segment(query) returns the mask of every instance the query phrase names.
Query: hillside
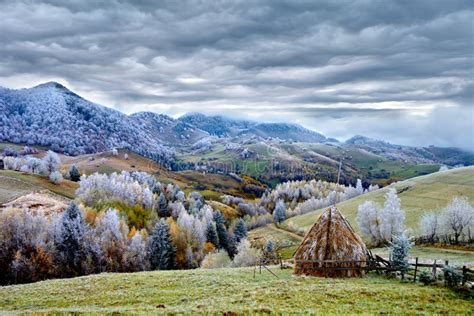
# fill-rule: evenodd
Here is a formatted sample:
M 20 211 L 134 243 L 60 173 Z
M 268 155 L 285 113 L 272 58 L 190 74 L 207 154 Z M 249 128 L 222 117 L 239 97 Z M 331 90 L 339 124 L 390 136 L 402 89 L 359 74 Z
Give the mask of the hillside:
M 59 185 L 52 184 L 48 178 L 42 176 L 30 174 L 26 174 L 14 171 L 4 170 L 0 170 L 0 205 L 13 200 L 28 193 L 42 191 L 46 190 L 67 198 L 74 198 L 78 184 L 64 179 Z
M 56 82 L 50 82 L 28 89 L 15 90 L 0 88 L 0 139 L 14 143 L 24 143 L 49 147 L 56 151 L 74 155 L 103 151 L 118 147 L 130 147 L 137 151 L 145 151 L 152 152 L 168 159 L 173 155 L 173 151 L 162 145 L 160 140 L 154 138 L 136 123 L 134 119 L 116 110 L 89 102 Z
M 463 196 L 468 198 L 471 204 L 474 200 L 474 167 L 466 167 L 427 175 L 417 177 L 394 184 L 406 215 L 406 225 L 415 236 L 418 232 L 418 224 L 423 213 L 433 210 L 438 210 L 446 206 L 454 196 Z M 289 248 L 283 250 L 283 255 L 290 258 L 295 248 L 301 241 L 301 237 L 292 232 L 301 229 L 306 231 L 314 224 L 322 209 L 291 218 L 282 223 L 281 227 L 277 228 L 272 224 L 253 230 L 248 234 L 253 238 L 268 238 L 288 244 Z M 368 199 L 383 205 L 384 196 L 389 187 L 385 187 L 379 190 L 368 193 L 343 202 L 337 205 L 349 221 L 355 230 L 360 231 L 355 219 L 358 206 Z M 450 253 L 435 251 L 429 258 L 451 258 Z M 462 254 L 468 256 L 463 262 L 474 263 L 474 253 Z
M 401 200 L 401 205 L 406 215 L 406 226 L 416 232 L 421 215 L 426 212 L 443 208 L 451 201 L 454 196 L 460 196 L 467 197 L 472 203 L 474 200 L 474 167 L 465 167 L 447 171 L 434 173 L 429 175 L 417 177 L 394 184 L 395 187 Z M 388 187 L 365 194 L 350 200 L 338 204 L 338 208 L 342 211 L 354 228 L 358 230 L 357 224 L 355 220 L 358 206 L 367 200 L 373 201 L 383 205 L 384 195 L 388 191 Z M 321 210 L 316 211 L 289 219 L 283 224 L 308 229 L 314 222 L 316 217 L 320 214 Z
M 373 275 L 359 279 L 334 279 L 294 277 L 291 270 L 273 269 L 278 278 L 265 271 L 253 278 L 253 268 L 234 269 L 165 271 L 113 274 L 109 273 L 71 279 L 45 281 L 32 284 L 0 287 L 0 313 L 97 313 L 206 314 L 237 314 L 268 313 L 351 314 L 355 313 L 412 314 L 425 313 L 430 314 L 465 313 L 474 308 L 473 300 L 464 299 L 458 294 L 445 288 L 433 286 L 424 286 L 387 279 Z

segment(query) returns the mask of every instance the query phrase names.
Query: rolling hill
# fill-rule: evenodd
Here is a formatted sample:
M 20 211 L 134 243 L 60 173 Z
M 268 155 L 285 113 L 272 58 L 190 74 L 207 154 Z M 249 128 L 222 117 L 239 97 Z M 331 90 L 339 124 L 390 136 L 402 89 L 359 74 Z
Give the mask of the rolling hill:
M 435 210 L 439 210 L 447 205 L 454 196 L 458 196 L 467 197 L 472 204 L 474 200 L 474 167 L 464 167 L 435 173 L 410 179 L 392 184 L 396 189 L 401 200 L 401 206 L 406 215 L 406 225 L 411 234 L 417 235 L 419 221 L 422 215 L 426 212 Z M 287 243 L 291 246 L 284 254 L 290 257 L 295 246 L 301 241 L 301 236 L 296 235 L 293 231 L 302 230 L 306 232 L 314 223 L 322 210 L 318 210 L 288 219 L 278 228 L 271 224 L 257 229 L 250 232 L 251 238 L 269 238 Z M 337 206 L 347 218 L 355 230 L 359 231 L 356 219 L 357 209 L 360 204 L 367 200 L 373 201 L 382 205 L 384 200 L 384 195 L 388 191 L 388 187 L 380 189 L 369 193 L 367 193 L 338 204 Z M 474 262 L 474 256 L 471 252 L 468 262 Z
M 406 216 L 406 226 L 416 232 L 419 219 L 423 213 L 434 210 L 438 210 L 444 207 L 451 201 L 454 196 L 460 196 L 467 197 L 472 203 L 474 200 L 474 167 L 465 167 L 431 174 L 414 178 L 393 184 L 396 189 L 401 200 L 401 205 L 405 212 Z M 338 208 L 342 211 L 356 230 L 358 229 L 355 219 L 358 206 L 367 200 L 373 201 L 382 205 L 384 200 L 384 195 L 388 190 L 388 186 L 379 190 L 371 192 L 343 202 L 338 204 Z M 293 223 L 296 227 L 301 227 L 307 230 L 314 222 L 316 217 L 320 214 L 321 210 L 316 211 L 289 219 L 285 224 Z

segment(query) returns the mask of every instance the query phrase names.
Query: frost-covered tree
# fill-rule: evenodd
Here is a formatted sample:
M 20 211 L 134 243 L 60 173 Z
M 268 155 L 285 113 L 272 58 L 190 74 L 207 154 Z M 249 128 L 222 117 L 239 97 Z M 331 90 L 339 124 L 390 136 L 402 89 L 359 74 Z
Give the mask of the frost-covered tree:
M 30 169 L 32 173 L 37 174 L 41 172 L 42 162 L 40 159 L 32 157 L 27 157 L 27 162 Z
M 164 194 L 162 193 L 161 192 L 155 204 L 155 210 L 158 216 L 161 217 L 167 217 L 169 216 L 168 207 L 168 203 Z
M 147 248 L 148 259 L 149 259 L 151 270 L 166 270 L 175 268 L 175 263 L 176 251 L 172 243 L 170 233 L 169 227 L 165 220 L 166 219 L 161 219 L 155 226 L 148 239 Z
M 379 212 L 379 207 L 374 202 L 370 201 L 365 201 L 363 204 L 359 205 L 356 218 L 358 225 L 363 236 L 367 238 L 373 246 L 380 245 L 384 241 L 381 235 L 381 221 Z
M 43 163 L 45 170 L 47 174 L 50 174 L 55 171 L 58 171 L 61 163 L 59 156 L 54 152 L 50 150 L 49 150 L 46 155 L 43 159 Z
M 468 201 L 464 198 L 454 197 L 452 201 L 448 205 L 442 212 L 441 217 L 441 222 L 446 233 L 454 235 L 456 244 L 459 242 L 459 238 L 464 234 L 467 234 L 470 239 L 472 232 L 471 230 L 473 225 L 474 219 L 474 207 L 470 205 Z
M 149 269 L 149 263 L 147 258 L 146 245 L 146 240 L 144 237 L 142 232 L 138 232 L 133 235 L 124 253 L 124 259 L 125 263 L 126 271 L 145 271 Z
M 234 233 L 235 241 L 238 243 L 247 237 L 247 228 L 245 222 L 241 217 L 240 219 L 238 219 L 234 229 Z
M 223 250 L 219 251 L 218 251 L 207 254 L 203 260 L 201 264 L 201 268 L 205 269 L 209 269 L 222 268 L 229 267 L 231 264 L 231 260 L 227 252 Z
M 81 176 L 76 166 L 74 165 L 72 165 L 69 170 L 69 176 L 70 180 L 74 182 L 78 182 L 79 181 Z
M 440 229 L 439 217 L 437 213 L 432 212 L 430 213 L 425 213 L 422 217 L 419 224 L 421 232 L 423 235 L 428 237 L 431 242 L 434 242 L 436 237 L 439 235 Z
M 84 239 L 87 227 L 84 221 L 82 213 L 78 207 L 74 202 L 71 202 L 64 212 L 60 221 L 58 235 L 56 238 L 58 257 L 59 260 L 65 268 L 66 276 L 74 275 L 78 275 L 82 274 L 82 270 L 81 265 L 86 255 L 86 249 Z
M 360 195 L 364 193 L 364 189 L 363 188 L 361 179 L 357 179 L 356 188 L 356 192 L 357 190 L 358 195 Z
M 279 224 L 280 223 L 286 220 L 286 207 L 283 201 L 282 200 L 278 200 L 276 204 L 275 209 L 273 215 L 274 222 Z
M 63 180 L 62 174 L 58 171 L 52 171 L 49 176 L 49 180 L 54 184 L 58 184 L 62 182 Z
M 394 235 L 393 240 L 390 244 L 389 250 L 390 254 L 389 256 L 391 265 L 396 267 L 402 270 L 402 273 L 409 268 L 408 260 L 408 256 L 409 252 L 412 247 L 412 245 L 408 237 L 403 234 L 399 235 Z
M 388 192 L 385 195 L 385 201 L 383 209 L 381 210 L 380 217 L 382 219 L 380 227 L 381 227 L 381 234 L 384 239 L 388 241 L 392 241 L 394 236 L 399 236 L 404 232 L 405 226 L 404 228 L 405 215 L 404 211 L 401 209 L 400 200 L 398 197 L 394 188 L 390 188 Z
M 237 253 L 233 259 L 232 266 L 237 267 L 242 267 L 253 266 L 261 256 L 261 252 L 257 249 L 251 247 L 250 243 L 247 239 L 243 239 L 237 246 Z
M 126 246 L 128 231 L 128 227 L 124 222 L 119 219 L 117 211 L 113 209 L 110 209 L 101 216 L 100 215 L 96 221 L 95 230 L 95 237 L 100 247 L 105 263 L 105 270 L 115 272 L 124 271 L 124 254 Z

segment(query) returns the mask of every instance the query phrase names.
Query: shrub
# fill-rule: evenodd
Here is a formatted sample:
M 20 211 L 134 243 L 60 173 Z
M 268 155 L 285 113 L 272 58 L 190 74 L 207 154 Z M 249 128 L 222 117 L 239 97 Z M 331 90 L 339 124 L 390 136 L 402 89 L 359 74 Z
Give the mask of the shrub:
M 50 174 L 49 179 L 53 184 L 58 184 L 62 182 L 63 178 L 60 172 L 58 171 L 54 171 Z
M 432 277 L 427 271 L 422 271 L 419 276 L 419 281 L 425 285 L 429 285 L 433 283 L 434 283 L 435 280 Z
M 261 252 L 257 249 L 251 247 L 250 243 L 247 239 L 243 239 L 237 246 L 237 253 L 234 258 L 232 264 L 233 267 L 242 267 L 253 266 L 261 256 Z
M 452 288 L 456 288 L 462 281 L 462 275 L 456 272 L 453 268 L 448 266 L 448 267 L 443 268 L 444 276 L 447 287 Z
M 223 250 L 207 254 L 201 264 L 201 268 L 208 269 L 223 268 L 228 267 L 231 265 L 231 261 L 229 256 L 226 251 Z

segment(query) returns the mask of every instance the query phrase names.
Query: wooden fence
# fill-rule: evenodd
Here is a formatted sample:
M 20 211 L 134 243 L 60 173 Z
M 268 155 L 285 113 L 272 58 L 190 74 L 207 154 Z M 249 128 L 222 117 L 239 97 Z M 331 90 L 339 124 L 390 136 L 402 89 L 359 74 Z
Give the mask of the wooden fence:
M 318 260 L 296 260 L 301 264 L 311 265 L 311 269 L 316 271 L 353 270 L 375 271 L 378 273 L 393 273 L 400 272 L 402 279 L 413 280 L 414 283 L 419 279 L 419 275 L 421 268 L 429 268 L 433 279 L 436 280 L 437 274 L 439 273 L 443 273 L 446 280 L 446 273 L 448 272 L 442 271 L 446 268 L 451 268 L 456 273 L 462 276 L 461 284 L 463 285 L 467 282 L 474 282 L 474 270 L 464 266 L 462 268 L 449 266 L 449 261 L 445 261 L 444 263 L 438 263 L 435 259 L 433 263 L 420 263 L 417 256 L 414 261 L 408 262 L 408 267 L 403 267 L 395 266 L 389 261 L 377 255 L 370 260 L 364 261 L 349 261 L 327 260 L 322 261 Z

